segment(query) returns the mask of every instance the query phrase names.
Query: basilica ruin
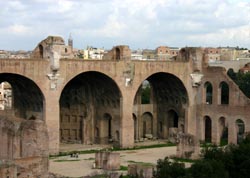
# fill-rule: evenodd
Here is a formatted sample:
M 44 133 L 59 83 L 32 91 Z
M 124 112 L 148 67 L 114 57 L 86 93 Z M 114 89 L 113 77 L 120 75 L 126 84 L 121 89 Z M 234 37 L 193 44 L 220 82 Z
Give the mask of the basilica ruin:
M 38 44 L 30 59 L 0 59 L 0 82 L 8 82 L 12 89 L 12 106 L 0 111 L 0 139 L 1 143 L 0 158 L 0 175 L 7 175 L 11 177 L 18 177 L 46 175 L 48 168 L 48 154 L 55 154 L 59 152 L 60 143 L 101 144 L 109 144 L 123 148 L 133 147 L 135 142 L 143 141 L 147 139 L 163 139 L 174 140 L 180 132 L 193 135 L 199 140 L 219 144 L 222 139 L 226 139 L 228 143 L 236 143 L 243 137 L 245 132 L 250 132 L 250 117 L 248 113 L 250 109 L 250 101 L 227 75 L 227 69 L 220 66 L 211 66 L 208 61 L 208 57 L 202 48 L 182 48 L 177 56 L 167 61 L 139 61 L 130 59 L 131 52 L 128 46 L 115 46 L 105 55 L 103 60 L 86 60 L 78 59 L 73 53 L 73 43 L 70 39 L 67 46 L 61 37 L 50 36 Z M 149 103 L 142 103 L 142 96 L 145 80 L 150 89 Z M 31 172 L 36 169 L 36 173 Z

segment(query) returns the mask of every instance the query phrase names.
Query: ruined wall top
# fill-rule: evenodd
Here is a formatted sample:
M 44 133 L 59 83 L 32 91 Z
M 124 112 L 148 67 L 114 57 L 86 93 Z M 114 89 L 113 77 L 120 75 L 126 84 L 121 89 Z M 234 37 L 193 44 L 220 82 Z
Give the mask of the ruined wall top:
M 58 36 L 49 36 L 41 42 L 39 43 L 43 43 L 57 45 L 55 44 L 60 45 L 65 45 L 64 39 L 62 37 Z
M 58 36 L 48 36 L 47 38 L 41 41 L 33 51 L 31 55 L 31 58 L 35 58 L 50 59 L 51 53 L 57 53 L 59 54 L 61 58 L 72 58 L 74 57 L 73 50 L 71 46 L 65 45 L 65 43 L 62 37 Z
M 109 52 L 108 50 L 108 53 L 103 56 L 103 59 L 108 60 L 120 61 L 121 60 L 130 60 L 131 58 L 131 49 L 130 51 L 129 46 L 125 45 L 121 45 L 113 47 Z

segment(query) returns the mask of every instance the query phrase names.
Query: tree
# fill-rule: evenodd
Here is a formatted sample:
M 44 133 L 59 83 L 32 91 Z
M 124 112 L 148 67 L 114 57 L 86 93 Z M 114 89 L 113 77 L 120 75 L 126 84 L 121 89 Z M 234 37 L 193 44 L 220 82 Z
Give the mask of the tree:
M 193 163 L 191 167 L 187 169 L 185 168 L 183 163 L 172 162 L 167 158 L 158 160 L 157 164 L 157 168 L 154 174 L 154 178 L 244 178 L 249 177 L 250 173 L 250 134 L 238 145 L 228 145 L 227 147 L 221 148 L 214 145 L 210 147 L 205 147 L 202 153 L 202 159 L 199 160 Z
M 249 91 L 250 85 L 250 72 L 245 73 L 239 72 L 238 72 L 236 76 L 237 77 L 237 81 L 236 82 L 241 90 L 242 90 L 245 95 L 250 98 L 250 89 Z
M 149 84 L 147 84 L 147 85 L 142 87 L 141 99 L 141 103 L 144 104 L 150 104 L 150 99 L 151 89 Z
M 209 160 L 203 159 L 205 160 L 201 160 L 193 164 L 189 170 L 190 173 L 193 178 L 229 178 L 228 173 L 225 168 L 222 162 L 220 161 L 211 159 Z
M 171 162 L 170 161 L 168 157 L 165 157 L 165 159 L 159 159 L 157 162 L 157 168 L 155 172 L 154 173 L 154 178 L 181 178 L 185 176 L 186 176 L 186 174 L 185 165 L 183 163 Z
M 250 98 L 250 89 L 249 91 L 250 85 L 250 72 L 245 73 L 241 72 L 236 73 L 231 69 L 229 69 L 227 73 L 227 74 L 239 87 L 242 92 L 249 98 Z

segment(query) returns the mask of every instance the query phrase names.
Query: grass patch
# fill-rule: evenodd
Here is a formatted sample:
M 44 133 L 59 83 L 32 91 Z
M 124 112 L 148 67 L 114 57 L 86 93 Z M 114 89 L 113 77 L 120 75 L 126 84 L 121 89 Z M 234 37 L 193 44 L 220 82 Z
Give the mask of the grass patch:
M 134 160 L 129 160 L 126 162 L 130 163 L 139 164 L 145 166 L 152 166 L 155 164 L 151 163 L 143 162 L 132 161 Z
M 128 169 L 128 167 L 126 166 L 122 166 L 121 164 L 120 169 L 122 171 L 127 171 Z
M 112 148 L 108 149 L 107 148 L 100 150 L 89 150 L 75 151 L 63 152 L 59 152 L 59 154 L 57 155 L 51 155 L 50 154 L 49 159 L 52 159 L 63 156 L 69 156 L 69 155 L 78 153 L 79 154 L 90 154 L 95 153 L 101 151 L 119 151 L 134 150 L 145 149 L 156 148 L 167 147 L 176 146 L 176 144 L 169 142 L 167 143 L 157 144 L 142 146 L 138 146 L 131 148 L 117 148 L 115 147 L 111 149 Z
M 150 145 L 140 146 L 136 146 L 132 148 L 114 148 L 109 151 L 119 151 L 130 150 L 134 150 L 145 149 L 156 148 L 167 147 L 176 146 L 176 144 L 169 142 L 168 143 L 156 144 Z
M 220 144 L 220 146 L 224 146 L 228 145 L 228 139 L 221 139 Z
M 100 174 L 102 175 L 96 175 L 90 177 L 92 178 L 107 178 L 109 177 L 105 174 Z
M 83 159 L 86 160 L 95 160 L 95 158 L 86 158 L 88 159 Z
M 59 152 L 59 154 L 57 155 L 50 155 L 49 158 L 52 159 L 63 156 L 69 156 L 69 155 L 78 153 L 79 154 L 90 154 L 98 152 L 100 150 L 83 150 L 81 151 L 75 151 L 63 152 Z
M 63 159 L 65 160 L 61 159 L 63 160 L 54 160 L 54 162 L 68 162 L 81 161 L 78 159 L 73 160 L 69 160 Z
M 200 145 L 200 147 L 204 148 L 205 147 L 209 147 L 213 146 L 213 143 L 209 142 L 201 142 Z

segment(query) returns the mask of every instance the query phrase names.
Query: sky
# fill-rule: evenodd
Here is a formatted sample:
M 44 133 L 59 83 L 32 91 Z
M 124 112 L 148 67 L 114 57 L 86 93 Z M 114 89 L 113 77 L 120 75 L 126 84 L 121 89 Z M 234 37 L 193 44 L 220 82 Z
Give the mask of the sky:
M 189 46 L 198 47 L 238 46 L 250 49 L 250 0 L 0 0 L 0 49 L 7 50 L 33 50 L 37 45 L 41 41 L 50 35 L 62 36 L 67 44 L 70 33 L 74 41 L 74 47 L 80 49 L 86 48 L 87 46 L 102 47 L 109 49 L 117 45 L 129 45 L 131 49 L 154 49 L 159 46 L 182 47 Z

